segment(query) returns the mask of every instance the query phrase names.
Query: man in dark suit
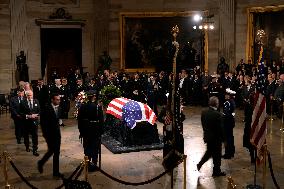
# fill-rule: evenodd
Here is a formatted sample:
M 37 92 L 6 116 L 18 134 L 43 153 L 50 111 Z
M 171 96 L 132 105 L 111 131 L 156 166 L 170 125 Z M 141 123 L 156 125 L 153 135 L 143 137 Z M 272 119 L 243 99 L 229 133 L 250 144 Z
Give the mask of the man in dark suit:
M 47 102 L 48 102 L 48 98 L 49 94 L 48 88 L 44 83 L 42 78 L 40 78 L 39 77 L 37 86 L 33 88 L 34 96 L 36 100 L 37 98 L 40 104 L 40 107 L 44 107 Z
M 44 164 L 48 161 L 48 160 L 53 154 L 53 176 L 58 177 L 62 176 L 61 175 L 59 171 L 59 159 L 60 151 L 61 139 L 61 135 L 59 121 L 61 110 L 59 105 L 60 103 L 60 95 L 58 94 L 52 94 L 51 97 L 51 103 L 46 105 L 42 110 L 40 116 L 41 114 L 41 120 L 40 120 L 42 131 L 43 137 L 45 138 L 48 148 L 48 150 L 41 160 L 38 161 L 38 169 L 40 173 L 42 173 Z
M 209 109 L 203 111 L 201 115 L 201 120 L 203 129 L 204 137 L 204 141 L 207 145 L 207 149 L 205 153 L 200 161 L 197 165 L 198 172 L 201 169 L 202 165 L 206 162 L 212 157 L 214 166 L 213 169 L 213 175 L 211 176 L 223 176 L 227 175 L 223 172 L 222 173 L 220 168 L 221 164 L 222 142 L 224 138 L 222 115 L 218 110 L 217 112 L 217 110 L 219 106 L 219 100 L 216 96 L 212 96 L 209 100 Z
M 29 146 L 29 134 L 31 134 L 32 138 L 33 155 L 35 156 L 39 156 L 38 151 L 37 153 L 38 145 L 38 129 L 39 121 L 40 105 L 38 101 L 38 100 L 33 98 L 33 93 L 30 89 L 29 91 L 26 91 L 26 96 L 27 98 L 22 101 L 20 105 L 20 111 L 21 115 L 24 120 L 24 142 L 26 147 L 26 151 L 28 152 L 30 151 Z
M 23 120 L 20 114 L 20 104 L 21 102 L 24 98 L 24 89 L 18 89 L 17 94 L 17 96 L 11 98 L 10 103 L 11 117 L 14 121 L 15 129 L 15 134 L 17 141 L 18 144 L 21 144 L 21 139 L 23 136 L 23 127 L 22 122 Z

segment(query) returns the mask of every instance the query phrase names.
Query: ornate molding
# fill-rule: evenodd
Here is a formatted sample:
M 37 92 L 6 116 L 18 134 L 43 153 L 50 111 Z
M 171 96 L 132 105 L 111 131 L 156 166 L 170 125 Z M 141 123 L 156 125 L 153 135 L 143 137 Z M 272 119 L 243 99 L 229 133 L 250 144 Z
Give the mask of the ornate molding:
M 69 12 L 65 10 L 65 9 L 61 7 L 61 8 L 56 9 L 49 17 L 49 19 L 72 19 L 72 17 L 69 13 Z
M 64 26 L 76 25 L 81 27 L 85 26 L 85 24 L 86 20 L 73 20 L 57 19 L 37 19 L 36 18 L 35 23 L 40 26 L 45 25 L 66 25 Z
M 82 27 L 86 25 L 85 24 L 86 20 L 78 19 L 72 19 L 72 17 L 69 13 L 68 11 L 67 11 L 63 8 L 57 8 L 49 17 L 49 19 L 36 19 L 35 22 L 38 25 L 42 26 L 43 25 L 48 26 L 57 25 L 55 26 L 62 25 L 67 27 L 70 26 L 78 26 Z

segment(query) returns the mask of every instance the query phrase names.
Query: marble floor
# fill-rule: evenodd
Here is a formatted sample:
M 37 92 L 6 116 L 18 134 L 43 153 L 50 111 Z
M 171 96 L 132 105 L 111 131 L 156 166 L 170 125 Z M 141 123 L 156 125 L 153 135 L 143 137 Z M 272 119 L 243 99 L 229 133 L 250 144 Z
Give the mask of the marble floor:
M 196 165 L 202 156 L 205 150 L 205 146 L 202 138 L 203 134 L 200 122 L 201 107 L 186 107 L 185 110 L 186 119 L 184 124 L 185 153 L 187 156 L 187 182 L 186 184 L 188 189 L 223 189 L 227 188 L 227 177 L 212 178 L 212 159 L 204 164 L 200 172 L 197 171 Z M 45 142 L 40 133 L 39 136 L 39 157 L 33 156 L 31 152 L 26 152 L 23 144 L 16 144 L 13 125 L 9 114 L 4 113 L 0 115 L 0 152 L 7 150 L 11 155 L 13 161 L 19 169 L 29 181 L 39 189 L 54 189 L 63 182 L 52 177 L 52 159 L 45 165 L 43 174 L 38 173 L 36 163 L 45 153 L 47 148 Z M 162 150 L 158 150 L 117 154 L 113 154 L 102 145 L 102 169 L 117 178 L 131 182 L 137 182 L 144 181 L 156 176 L 165 170 L 161 166 L 162 159 Z M 253 183 L 254 166 L 250 162 L 249 153 L 242 147 L 243 123 L 243 111 L 238 110 L 236 114 L 236 126 L 234 130 L 236 150 L 235 158 L 228 160 L 222 160 L 222 165 L 221 169 L 231 176 L 238 188 L 244 188 L 249 184 Z M 60 170 L 67 178 L 84 158 L 83 151 L 78 136 L 77 124 L 75 119 L 64 120 L 66 125 L 62 130 L 62 142 L 60 160 Z M 272 157 L 274 172 L 280 188 L 284 188 L 284 160 L 283 133 L 279 131 L 281 124 L 281 120 L 267 121 L 268 127 L 267 144 Z M 111 180 L 98 172 L 89 174 L 89 181 L 94 189 L 100 189 L 170 189 L 171 181 L 169 174 L 164 176 L 158 180 L 150 184 L 139 186 L 128 186 L 117 183 Z M 16 174 L 10 165 L 8 168 L 9 182 L 13 188 L 22 189 L 29 188 Z M 174 173 L 174 189 L 183 189 L 183 166 L 181 163 Z M 267 168 L 266 180 L 266 188 L 270 189 L 275 188 L 268 169 Z M 262 167 L 257 167 L 257 183 L 262 185 L 263 170 Z M 4 188 L 4 181 L 2 168 L 4 163 L 2 161 L 0 176 L 0 188 Z M 158 124 L 160 134 L 162 130 L 162 125 Z M 81 175 L 80 179 L 84 179 Z

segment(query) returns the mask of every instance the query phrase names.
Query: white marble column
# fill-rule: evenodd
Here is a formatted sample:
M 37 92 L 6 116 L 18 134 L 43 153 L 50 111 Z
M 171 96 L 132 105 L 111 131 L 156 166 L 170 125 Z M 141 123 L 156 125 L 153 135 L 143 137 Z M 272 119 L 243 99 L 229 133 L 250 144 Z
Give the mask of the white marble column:
M 235 0 L 219 0 L 219 58 L 223 56 L 226 60 L 226 62 L 230 65 L 230 69 L 233 70 L 235 65 L 235 13 Z

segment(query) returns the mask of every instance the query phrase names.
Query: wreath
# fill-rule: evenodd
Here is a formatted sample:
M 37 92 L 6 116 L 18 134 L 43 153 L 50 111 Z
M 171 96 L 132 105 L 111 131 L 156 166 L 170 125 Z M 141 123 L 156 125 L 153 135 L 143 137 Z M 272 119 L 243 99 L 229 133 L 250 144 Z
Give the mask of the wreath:
M 119 88 L 113 85 L 108 85 L 106 86 L 101 90 L 100 95 L 100 100 L 105 108 L 106 107 L 107 107 L 110 102 L 115 98 L 121 97 L 121 93 L 122 94 Z
M 78 95 L 75 100 L 75 110 L 73 114 L 76 119 L 78 115 L 78 111 L 82 104 L 87 103 L 88 100 L 87 95 L 84 91 L 81 91 Z

